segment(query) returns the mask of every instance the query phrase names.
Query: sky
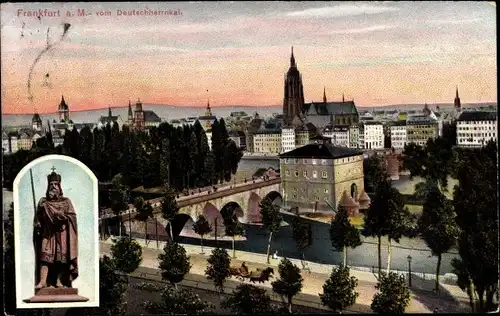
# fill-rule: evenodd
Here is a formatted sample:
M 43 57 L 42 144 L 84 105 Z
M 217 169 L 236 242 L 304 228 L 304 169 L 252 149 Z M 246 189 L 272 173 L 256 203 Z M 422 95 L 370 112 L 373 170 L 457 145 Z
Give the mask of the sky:
M 369 2 L 251 2 L 87 3 L 1 4 L 1 89 L 2 113 L 44 113 L 55 112 L 63 94 L 71 110 L 83 110 L 127 105 L 140 99 L 143 103 L 185 106 L 205 106 L 209 97 L 212 107 L 236 105 L 260 106 L 283 105 L 284 76 L 289 67 L 291 46 L 303 81 L 305 102 L 321 101 L 325 89 L 328 100 L 353 99 L 358 106 L 377 106 L 397 104 L 452 103 L 458 85 L 462 103 L 497 102 L 496 7 L 488 2 L 408 2 L 373 1 Z M 118 11 L 145 10 L 171 10 L 172 15 L 120 15 Z M 59 10 L 59 16 L 34 17 L 27 14 L 40 9 L 43 13 Z M 77 16 L 77 9 L 85 10 L 85 16 Z M 64 34 L 64 23 L 72 24 Z M 110 11 L 108 16 L 98 15 Z

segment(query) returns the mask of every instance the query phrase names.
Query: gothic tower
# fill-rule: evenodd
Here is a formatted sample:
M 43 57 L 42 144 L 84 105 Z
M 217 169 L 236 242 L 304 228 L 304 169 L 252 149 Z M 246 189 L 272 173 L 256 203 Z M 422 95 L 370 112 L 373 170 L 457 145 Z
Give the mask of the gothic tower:
M 62 96 L 62 98 L 58 108 L 59 117 L 61 122 L 65 122 L 68 123 L 69 121 L 69 108 L 64 99 L 64 96 Z
M 458 85 L 456 88 L 456 95 L 454 101 L 454 107 L 456 111 L 460 112 L 461 108 L 461 103 L 458 90 Z
M 324 87 L 323 102 L 323 103 L 327 103 L 326 92 L 326 87 Z
M 135 115 L 134 122 L 135 128 L 141 130 L 143 129 L 145 124 L 144 117 L 144 113 L 142 108 L 142 104 L 138 98 L 138 100 L 136 104 Z
M 284 121 L 285 125 L 290 125 L 295 117 L 303 115 L 304 99 L 302 79 L 300 72 L 298 71 L 293 52 L 293 46 L 292 48 L 290 62 L 290 67 L 285 77 L 284 91 L 283 114 Z
M 129 99 L 128 112 L 128 125 L 131 126 L 133 125 L 134 117 L 133 118 L 133 113 L 130 100 Z

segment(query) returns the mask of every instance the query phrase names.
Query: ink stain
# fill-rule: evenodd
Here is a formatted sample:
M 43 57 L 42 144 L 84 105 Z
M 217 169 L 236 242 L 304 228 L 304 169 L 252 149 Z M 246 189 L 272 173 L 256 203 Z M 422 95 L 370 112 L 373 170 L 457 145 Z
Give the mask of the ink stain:
M 47 40 L 46 47 L 38 54 L 30 68 L 27 85 L 28 91 L 28 100 L 33 103 L 34 98 L 31 90 L 31 86 L 32 78 L 35 67 L 40 60 L 42 56 L 46 53 L 56 45 L 60 43 L 65 39 L 68 32 L 71 26 L 71 23 L 63 23 L 63 32 L 60 38 L 56 43 L 50 44 L 50 40 L 49 36 L 50 28 L 47 28 Z M 48 72 L 45 76 L 45 82 L 41 85 L 51 87 L 50 83 L 48 81 L 49 75 Z

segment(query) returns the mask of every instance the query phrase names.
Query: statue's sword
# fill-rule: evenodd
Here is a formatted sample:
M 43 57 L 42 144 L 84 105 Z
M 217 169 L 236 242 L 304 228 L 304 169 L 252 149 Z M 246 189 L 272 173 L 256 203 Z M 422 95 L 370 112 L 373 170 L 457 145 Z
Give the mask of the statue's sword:
M 36 204 L 35 191 L 34 186 L 34 182 L 33 178 L 32 169 L 30 169 L 30 176 L 31 184 L 32 194 L 34 210 L 35 217 L 34 218 L 36 224 L 37 209 Z

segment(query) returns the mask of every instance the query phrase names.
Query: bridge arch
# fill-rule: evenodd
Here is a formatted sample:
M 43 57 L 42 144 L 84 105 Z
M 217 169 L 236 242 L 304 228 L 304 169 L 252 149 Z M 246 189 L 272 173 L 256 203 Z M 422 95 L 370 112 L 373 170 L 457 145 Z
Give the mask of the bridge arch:
M 272 202 L 272 204 L 277 205 L 282 205 L 283 201 L 283 198 L 281 194 L 277 191 L 270 191 L 269 194 L 268 192 L 264 198 Z
M 246 223 L 251 224 L 257 224 L 262 222 L 262 218 L 260 212 L 260 208 L 259 203 L 260 205 L 261 200 L 260 196 L 254 192 L 251 192 L 249 197 L 248 204 Z
M 209 223 L 212 227 L 212 233 L 209 234 L 214 237 L 216 233 L 219 238 L 225 234 L 225 228 L 223 218 L 221 214 L 217 208 L 212 203 L 208 202 L 204 206 L 203 210 L 203 214 Z
M 172 222 L 172 228 L 173 228 L 172 232 L 175 240 L 176 237 L 180 236 L 189 237 L 193 237 L 190 235 L 196 235 L 193 230 L 193 227 L 194 221 L 189 215 L 181 213 L 175 215 L 174 219 Z M 167 234 L 169 234 L 169 227 L 169 223 L 166 228 Z
M 244 212 L 242 208 L 238 203 L 233 201 L 234 202 L 229 202 L 224 205 L 220 211 L 220 213 L 223 219 L 228 219 L 234 216 L 241 222 L 245 222 L 245 216 Z

